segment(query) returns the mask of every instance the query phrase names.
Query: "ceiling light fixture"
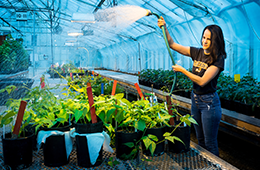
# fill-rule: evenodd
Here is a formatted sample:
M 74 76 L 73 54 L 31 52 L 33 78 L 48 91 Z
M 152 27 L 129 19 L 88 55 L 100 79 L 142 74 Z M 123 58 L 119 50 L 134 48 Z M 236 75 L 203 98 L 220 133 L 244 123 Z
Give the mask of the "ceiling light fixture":
M 75 22 L 88 23 L 95 23 L 95 19 L 94 14 L 90 13 L 73 13 L 72 17 L 71 22 Z

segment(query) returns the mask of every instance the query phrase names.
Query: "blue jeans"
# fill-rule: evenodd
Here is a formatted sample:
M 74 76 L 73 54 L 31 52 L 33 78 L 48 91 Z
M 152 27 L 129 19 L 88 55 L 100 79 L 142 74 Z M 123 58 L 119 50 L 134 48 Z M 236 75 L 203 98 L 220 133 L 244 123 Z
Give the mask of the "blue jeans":
M 198 139 L 198 144 L 212 153 L 218 156 L 219 156 L 218 145 L 217 137 L 218 133 L 218 129 L 221 117 L 222 112 L 221 111 L 221 106 L 218 94 L 216 92 L 202 95 L 198 95 L 192 92 L 191 97 L 192 104 L 191 109 L 191 115 L 192 113 L 194 119 L 197 121 L 198 125 L 194 125 L 195 130 L 197 139 Z

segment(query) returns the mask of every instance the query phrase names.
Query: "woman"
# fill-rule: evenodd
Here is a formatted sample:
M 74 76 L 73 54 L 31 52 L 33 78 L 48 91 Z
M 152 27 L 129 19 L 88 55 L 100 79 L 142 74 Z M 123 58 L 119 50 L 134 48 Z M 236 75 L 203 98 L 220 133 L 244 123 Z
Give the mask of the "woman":
M 191 96 L 192 105 L 191 109 L 191 113 L 199 125 L 194 125 L 199 145 L 205 148 L 214 154 L 219 156 L 218 145 L 217 139 L 218 129 L 221 117 L 221 107 L 219 98 L 217 92 L 216 94 L 217 81 L 220 74 L 224 69 L 224 59 L 226 58 L 225 45 L 224 39 L 222 31 L 220 27 L 216 25 L 210 25 L 204 28 L 201 40 L 202 48 L 197 48 L 193 47 L 183 46 L 174 42 L 168 31 L 166 27 L 166 24 L 163 18 L 158 19 L 158 27 L 164 26 L 166 30 L 166 34 L 169 44 L 170 48 L 184 55 L 191 57 L 193 61 L 192 73 L 177 64 L 172 67 L 174 72 L 180 72 L 187 76 L 191 80 L 193 81 L 193 90 Z

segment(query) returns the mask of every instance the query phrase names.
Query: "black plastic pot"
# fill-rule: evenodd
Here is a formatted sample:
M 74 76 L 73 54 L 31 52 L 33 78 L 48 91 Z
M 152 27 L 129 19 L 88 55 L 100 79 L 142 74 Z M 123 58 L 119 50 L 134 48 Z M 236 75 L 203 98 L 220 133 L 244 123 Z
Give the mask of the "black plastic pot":
M 98 121 L 98 122 L 93 124 L 91 123 L 85 124 L 79 123 L 75 123 L 75 132 L 82 134 L 95 133 L 103 132 L 103 123 L 102 121 Z
M 60 75 L 57 73 L 55 72 L 51 73 L 53 72 L 49 73 L 50 74 L 50 78 L 60 78 Z
M 103 161 L 102 156 L 103 150 L 103 146 L 99 152 L 99 155 L 95 164 L 93 165 L 92 165 L 90 160 L 88 147 L 87 142 L 87 138 L 84 136 L 76 136 L 76 144 L 77 156 L 77 160 L 78 166 L 84 167 L 87 168 L 99 166 Z M 103 123 L 104 122 L 100 121 L 94 124 L 90 123 L 88 124 L 84 124 L 76 123 L 75 126 L 75 132 L 79 133 L 80 134 L 100 133 L 104 132 L 103 131 Z
M 254 108 L 253 114 L 254 113 L 255 118 L 256 118 L 260 119 L 260 107 L 256 106 Z
M 32 123 L 28 124 L 25 128 L 26 132 L 28 132 L 34 134 L 32 138 L 33 138 L 32 142 L 33 148 L 33 150 L 37 150 L 37 136 L 39 129 L 38 130 L 36 133 L 34 124 L 30 124 Z
M 235 102 L 235 106 L 234 110 L 239 113 L 240 113 L 250 116 L 254 116 L 254 114 L 252 110 L 253 110 L 252 107 L 253 109 L 253 104 L 248 104 L 242 103 L 238 101 L 233 101 Z
M 158 139 L 158 141 L 162 141 L 164 139 L 163 134 L 165 133 L 166 127 L 167 126 L 162 126 L 164 127 L 156 128 L 151 128 L 146 130 L 145 135 L 151 134 L 156 136 Z M 156 148 L 153 155 L 155 156 L 159 156 L 163 154 L 165 149 L 165 142 L 162 142 L 158 144 L 157 143 Z M 149 149 L 147 151 L 145 146 L 142 140 L 142 148 L 143 154 L 148 155 L 146 156 L 151 156 L 151 153 Z
M 131 148 L 123 144 L 129 142 L 133 142 L 135 144 L 139 146 L 139 143 L 135 143 L 139 140 L 140 140 L 142 133 L 141 135 L 140 131 L 130 133 L 128 132 L 118 130 L 117 129 L 115 133 L 116 151 L 116 157 L 122 160 L 136 159 L 138 155 L 138 151 L 136 155 L 133 155 L 133 157 L 125 157 L 125 155 L 129 155 L 132 151 L 135 148 Z
M 43 149 L 44 163 L 46 166 L 52 167 L 56 167 L 68 164 L 69 162 L 70 157 L 67 158 L 66 148 L 65 141 L 64 133 L 63 135 L 53 135 L 48 137 L 43 145 Z M 40 129 L 46 131 L 51 131 L 55 130 L 63 132 L 70 131 L 70 127 L 68 124 L 67 126 L 62 127 L 44 128 Z
M 221 107 L 226 109 L 231 110 L 231 104 L 230 100 L 228 100 L 224 98 L 220 98 L 221 103 Z
M 85 73 L 72 73 L 73 76 L 81 76 L 81 77 L 85 75 Z
M 184 91 L 184 97 L 189 98 L 191 98 L 191 91 Z
M 29 167 L 32 163 L 33 149 L 33 140 L 34 134 L 32 133 L 26 133 L 25 137 L 15 139 L 11 139 L 11 133 L 7 133 L 9 134 L 5 134 L 5 138 L 4 139 L 2 135 L 2 144 L 3 150 L 4 164 L 10 166 L 12 170 L 13 169 L 21 169 Z
M 145 83 L 144 80 L 139 78 L 138 81 L 140 85 L 144 85 L 145 87 Z
M 180 126 L 173 132 L 172 136 L 175 136 L 182 140 L 183 143 L 179 142 L 181 141 L 174 140 L 174 143 L 173 143 L 170 141 L 168 141 L 168 147 L 169 151 L 175 153 L 188 152 L 190 149 L 190 127 L 188 126 Z M 167 132 L 172 132 L 172 130 L 176 127 L 172 126 L 174 127 L 167 127 Z

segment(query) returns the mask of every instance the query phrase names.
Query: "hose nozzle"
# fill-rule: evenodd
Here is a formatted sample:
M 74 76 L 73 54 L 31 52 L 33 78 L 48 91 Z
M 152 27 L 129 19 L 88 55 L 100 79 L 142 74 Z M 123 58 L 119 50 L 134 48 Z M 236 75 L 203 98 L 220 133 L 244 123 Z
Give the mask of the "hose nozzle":
M 148 16 L 152 15 L 152 12 L 151 11 L 147 9 L 147 13 L 146 16 Z
M 154 13 L 147 9 L 146 8 L 147 12 L 146 16 L 155 15 L 159 20 L 160 16 L 158 14 Z

